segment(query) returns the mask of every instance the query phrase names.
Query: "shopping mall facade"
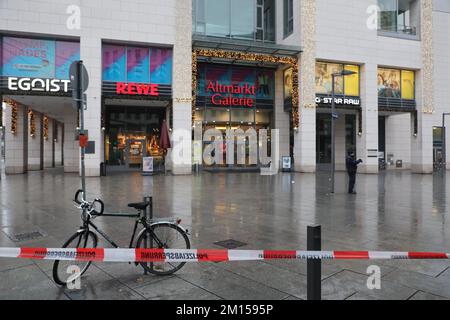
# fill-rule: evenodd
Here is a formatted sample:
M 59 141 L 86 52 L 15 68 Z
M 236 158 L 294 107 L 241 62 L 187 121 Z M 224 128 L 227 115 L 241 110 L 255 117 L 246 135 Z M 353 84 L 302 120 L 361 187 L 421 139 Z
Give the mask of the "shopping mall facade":
M 0 37 L 1 45 L 0 94 L 2 98 L 1 136 L 5 173 L 12 174 L 63 166 L 65 172 L 79 172 L 78 113 L 73 106 L 69 75 L 70 63 L 81 58 L 89 72 L 85 124 L 89 138 L 85 169 L 89 176 L 99 176 L 101 164 L 106 164 L 107 170 L 141 170 L 143 157 L 151 156 L 157 164 L 165 157 L 166 168 L 174 174 L 189 174 L 193 171 L 192 130 L 198 124 L 204 130 L 213 129 L 225 136 L 228 129 L 279 129 L 279 155 L 293 158 L 292 169 L 299 172 L 315 172 L 331 163 L 331 118 L 332 74 L 352 71 L 351 75 L 337 77 L 335 82 L 336 108 L 336 161 L 338 169 L 344 169 L 346 150 L 354 150 L 363 161 L 361 172 L 378 173 L 381 159 L 385 161 L 387 170 L 409 169 L 417 173 L 430 173 L 442 154 L 442 113 L 450 110 L 450 37 L 450 3 L 445 0 L 282 0 L 155 0 L 67 1 L 19 0 L 0 2 Z M 201 165 L 205 171 L 256 170 L 258 165 L 243 164 Z M 173 145 L 166 156 L 159 142 L 164 120 L 169 129 Z

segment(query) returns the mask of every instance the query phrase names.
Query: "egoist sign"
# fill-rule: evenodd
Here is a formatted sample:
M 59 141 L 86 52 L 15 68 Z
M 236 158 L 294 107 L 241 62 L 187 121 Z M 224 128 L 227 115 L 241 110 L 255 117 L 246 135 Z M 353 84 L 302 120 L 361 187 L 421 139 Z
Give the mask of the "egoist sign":
M 211 101 L 212 105 L 225 106 L 237 106 L 252 107 L 255 105 L 255 101 L 254 97 L 256 92 L 255 85 L 249 85 L 247 84 L 239 86 L 237 85 L 224 85 L 216 81 L 214 82 L 210 81 L 207 86 L 206 91 L 208 92 L 212 92 Z M 238 95 L 253 96 L 251 97 L 236 97 L 232 95 Z
M 120 95 L 140 95 L 159 96 L 159 86 L 156 84 L 131 83 L 130 83 L 118 82 L 116 84 L 116 93 Z
M 62 91 L 68 93 L 70 80 L 49 79 L 33 78 L 28 78 L 8 77 L 8 89 L 12 91 L 23 91 L 46 92 L 58 92 Z

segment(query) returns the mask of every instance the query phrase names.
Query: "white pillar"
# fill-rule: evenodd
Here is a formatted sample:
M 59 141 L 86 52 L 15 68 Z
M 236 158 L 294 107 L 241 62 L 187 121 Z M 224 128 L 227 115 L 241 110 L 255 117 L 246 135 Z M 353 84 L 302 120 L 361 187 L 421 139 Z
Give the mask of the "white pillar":
M 102 52 L 101 39 L 84 32 L 80 42 L 80 53 L 83 58 L 83 62 L 87 69 L 89 74 L 89 86 L 86 92 L 87 96 L 87 109 L 84 113 L 84 122 L 85 128 L 88 132 L 89 141 L 95 142 L 95 154 L 86 154 L 85 160 L 86 176 L 100 176 L 100 164 L 102 161 L 103 147 L 103 134 L 101 128 L 101 107 L 102 61 Z
M 47 117 L 48 125 L 47 133 L 48 131 L 47 139 L 45 136 L 44 139 L 43 145 L 44 149 L 43 155 L 44 157 L 44 168 L 49 168 L 53 167 L 53 123 L 54 125 L 53 119 Z
M 31 114 L 28 115 L 28 171 L 38 171 L 42 169 L 41 166 L 41 130 L 42 114 L 33 110 L 35 132 L 34 132 L 33 136 L 31 130 Z
M 189 102 L 192 97 L 192 16 L 186 13 L 192 12 L 192 0 L 184 0 L 182 1 L 176 1 L 176 36 L 173 55 L 173 132 L 172 136 L 173 140 L 171 153 L 172 173 L 176 175 L 183 174 L 191 174 L 192 170 L 192 102 Z
M 315 80 L 316 46 L 315 42 L 316 32 L 316 0 L 305 0 L 301 2 L 300 22 L 301 44 L 303 51 L 301 55 L 300 62 L 299 88 L 300 92 L 299 125 L 298 132 L 294 133 L 294 151 L 295 171 L 304 172 L 315 172 L 316 168 L 316 125 Z
M 4 111 L 5 141 L 5 174 L 24 174 L 27 170 L 27 160 L 26 153 L 28 146 L 26 143 L 27 137 L 27 118 L 26 116 L 27 108 L 21 105 L 17 105 L 16 128 L 15 134 L 11 132 L 12 116 L 12 107 L 7 103 Z
M 63 126 L 60 122 L 55 122 L 56 130 L 56 135 L 52 138 L 56 139 L 55 144 L 55 166 L 61 166 L 62 164 L 62 158 L 63 138 Z
M 362 132 L 357 135 L 357 158 L 363 160 L 363 162 L 359 167 L 359 173 L 378 173 L 378 96 L 377 87 L 373 84 L 377 84 L 377 65 L 373 63 L 368 63 L 361 67 L 361 96 L 362 102 L 361 106 L 362 110 L 362 124 L 357 123 L 357 128 L 361 128 Z
M 280 153 L 280 159 L 284 156 L 290 156 L 290 149 L 289 151 L 290 143 L 290 122 L 289 113 L 284 111 L 284 73 L 282 68 L 279 68 L 275 73 L 275 94 L 274 117 L 274 129 L 279 129 Z
M 421 6 L 421 26 L 420 31 L 421 35 L 422 63 L 422 70 L 416 72 L 416 91 L 417 113 L 417 137 L 412 139 L 412 163 L 411 167 L 413 172 L 418 173 L 433 173 L 433 145 L 432 128 L 435 124 L 433 114 L 435 112 L 434 97 L 434 58 L 433 53 L 434 49 L 433 36 L 433 0 L 424 0 L 420 2 Z
M 77 124 L 77 112 L 72 108 L 64 108 L 64 172 L 71 173 L 75 173 L 79 172 L 79 163 L 80 159 L 79 152 L 79 143 L 76 139 L 77 131 L 76 132 Z

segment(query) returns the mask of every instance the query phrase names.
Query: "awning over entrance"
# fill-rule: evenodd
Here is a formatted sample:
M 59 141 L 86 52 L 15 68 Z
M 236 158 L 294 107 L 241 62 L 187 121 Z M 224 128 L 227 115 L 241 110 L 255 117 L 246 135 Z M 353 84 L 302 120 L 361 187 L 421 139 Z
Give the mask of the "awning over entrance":
M 302 51 L 300 46 L 291 46 L 283 45 L 267 42 L 253 42 L 238 40 L 212 37 L 208 36 L 193 35 L 193 49 L 207 49 L 231 51 L 246 53 L 262 54 L 281 57 L 292 57 L 296 58 Z M 231 59 L 204 57 L 199 57 L 198 61 L 206 61 L 216 63 L 229 63 L 245 65 L 252 65 L 277 66 L 278 64 L 266 62 L 262 63 L 258 61 L 244 61 L 235 59 Z

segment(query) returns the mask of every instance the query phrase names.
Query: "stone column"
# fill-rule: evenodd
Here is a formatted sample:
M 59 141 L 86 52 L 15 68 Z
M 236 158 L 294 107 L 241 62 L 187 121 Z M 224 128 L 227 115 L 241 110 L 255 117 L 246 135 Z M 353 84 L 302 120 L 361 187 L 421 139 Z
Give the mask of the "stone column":
M 316 51 L 316 46 L 315 42 L 316 30 L 315 26 L 316 22 L 316 0 L 301 0 L 300 26 L 302 54 L 300 60 L 300 72 L 299 81 L 300 89 L 299 125 L 298 132 L 294 132 L 294 151 L 295 171 L 302 172 L 315 172 L 316 168 L 316 130 L 315 75 Z
M 85 129 L 88 130 L 89 141 L 95 141 L 95 153 L 86 155 L 85 160 L 86 176 L 100 176 L 100 164 L 102 161 L 103 147 L 103 134 L 101 128 L 101 103 L 102 65 L 101 39 L 93 36 L 88 32 L 82 34 L 80 42 L 80 54 L 83 58 L 83 61 L 89 73 L 89 86 L 86 92 L 87 96 L 87 109 L 84 113 L 84 121 Z
M 64 160 L 64 172 L 73 173 L 78 173 L 80 168 L 79 164 L 80 162 L 79 143 L 76 139 L 77 131 L 77 112 L 72 108 L 64 108 L 64 140 L 63 144 Z
M 54 123 L 53 119 L 51 119 L 47 117 L 47 137 L 43 137 L 44 139 L 44 168 L 49 168 L 53 167 L 53 151 L 54 153 L 53 146 L 53 127 Z M 44 119 L 44 127 L 45 125 L 45 117 Z
M 176 175 L 185 174 L 191 174 L 192 170 L 192 0 L 185 0 L 181 1 L 176 1 L 176 35 L 173 56 L 173 130 L 172 137 L 173 141 L 171 153 L 172 173 Z
M 412 153 L 411 168 L 414 173 L 433 173 L 433 139 L 432 134 L 434 106 L 434 92 L 433 73 L 434 67 L 433 44 L 433 0 L 424 0 L 419 3 L 421 3 L 421 25 L 420 30 L 421 36 L 422 58 L 422 70 L 416 73 L 416 90 L 417 112 L 417 136 L 412 139 Z
M 27 130 L 28 138 L 28 171 L 37 171 L 41 170 L 41 134 L 42 134 L 41 130 L 42 114 L 33 110 L 28 114 L 28 126 Z M 34 133 L 31 131 L 32 121 L 32 117 L 34 117 Z
M 57 122 L 55 122 L 56 132 L 54 139 L 56 139 L 55 144 L 55 166 L 61 166 L 62 164 L 62 158 L 63 138 L 63 127 L 61 123 Z
M 362 132 L 359 132 L 356 139 L 357 149 L 356 157 L 363 160 L 363 162 L 359 167 L 358 173 L 378 173 L 378 96 L 377 87 L 373 84 L 377 84 L 377 65 L 372 63 L 368 63 L 360 68 L 361 85 L 360 83 L 362 104 L 361 105 L 362 111 L 361 124 L 357 119 L 357 131 L 360 127 Z
M 290 156 L 289 144 L 290 142 L 290 122 L 289 113 L 284 111 L 284 72 L 282 68 L 279 68 L 275 74 L 275 95 L 274 118 L 274 128 L 279 130 L 280 146 L 279 153 L 280 151 L 280 162 L 283 156 Z
M 12 132 L 12 121 L 13 107 L 6 102 L 6 109 L 4 110 L 5 154 L 5 174 L 22 174 L 27 172 L 28 161 L 27 154 L 28 145 L 27 138 L 28 123 L 27 114 L 27 108 L 21 105 L 17 105 L 16 110 L 16 123 L 15 132 Z

